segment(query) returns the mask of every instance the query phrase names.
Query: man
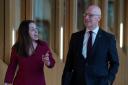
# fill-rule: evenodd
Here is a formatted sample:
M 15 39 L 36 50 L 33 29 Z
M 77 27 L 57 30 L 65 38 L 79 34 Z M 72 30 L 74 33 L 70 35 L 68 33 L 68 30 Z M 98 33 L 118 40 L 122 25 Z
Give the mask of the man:
M 116 74 L 118 70 L 119 64 L 118 55 L 116 47 L 116 43 L 115 39 L 113 35 L 102 30 L 99 26 L 99 22 L 101 18 L 101 12 L 100 8 L 96 5 L 92 5 L 88 7 L 84 15 L 84 19 L 85 29 L 79 32 L 75 33 L 72 34 L 70 42 L 69 49 L 67 56 L 67 58 L 64 70 L 62 77 L 62 85 L 112 85 L 113 82 L 115 78 Z

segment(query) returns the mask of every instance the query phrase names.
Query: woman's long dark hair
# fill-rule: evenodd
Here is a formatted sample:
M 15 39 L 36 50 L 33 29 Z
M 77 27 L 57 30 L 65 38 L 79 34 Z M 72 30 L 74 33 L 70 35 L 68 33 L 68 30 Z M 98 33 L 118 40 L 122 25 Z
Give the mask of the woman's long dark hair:
M 25 57 L 27 57 L 29 54 L 30 47 L 32 46 L 32 41 L 29 34 L 29 24 L 32 23 L 36 23 L 32 20 L 25 20 L 23 21 L 22 21 L 19 27 L 18 32 L 18 37 L 15 45 L 13 46 L 15 47 L 18 54 L 19 55 Z

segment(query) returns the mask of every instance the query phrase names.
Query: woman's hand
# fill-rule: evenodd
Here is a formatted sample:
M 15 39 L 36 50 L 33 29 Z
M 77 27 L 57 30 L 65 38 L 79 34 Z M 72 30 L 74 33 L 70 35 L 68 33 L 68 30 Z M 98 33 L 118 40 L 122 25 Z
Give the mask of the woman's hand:
M 48 67 L 50 65 L 49 52 L 48 50 L 45 55 L 42 55 L 42 60 Z

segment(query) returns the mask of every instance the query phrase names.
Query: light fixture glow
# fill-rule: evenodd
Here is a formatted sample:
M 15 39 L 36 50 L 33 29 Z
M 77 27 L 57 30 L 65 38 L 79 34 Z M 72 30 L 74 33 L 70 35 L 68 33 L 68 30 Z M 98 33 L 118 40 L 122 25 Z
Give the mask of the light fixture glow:
M 13 28 L 12 33 L 12 45 L 14 45 L 15 41 L 15 30 Z
M 61 25 L 60 32 L 60 60 L 63 60 L 63 27 Z
M 123 23 L 121 21 L 120 26 L 120 46 L 122 49 L 123 45 Z

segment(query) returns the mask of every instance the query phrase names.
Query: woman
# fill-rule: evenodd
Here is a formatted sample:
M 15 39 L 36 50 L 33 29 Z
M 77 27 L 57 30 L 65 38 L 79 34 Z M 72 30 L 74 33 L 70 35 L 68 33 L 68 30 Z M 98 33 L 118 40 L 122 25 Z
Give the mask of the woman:
M 22 21 L 19 27 L 18 32 L 18 37 L 17 41 L 13 47 L 12 48 L 10 63 L 7 70 L 5 77 L 5 85 L 11 85 L 9 84 L 18 85 L 46 85 L 45 82 L 44 74 L 43 67 L 44 69 L 44 64 L 48 67 L 50 68 L 54 66 L 55 62 L 53 58 L 50 50 L 47 44 L 44 42 L 38 39 L 38 30 L 37 30 L 35 22 L 31 20 L 26 20 Z M 16 67 L 17 68 L 17 72 L 16 69 Z M 15 74 L 16 71 L 16 76 Z M 17 67 L 18 66 L 18 69 Z

